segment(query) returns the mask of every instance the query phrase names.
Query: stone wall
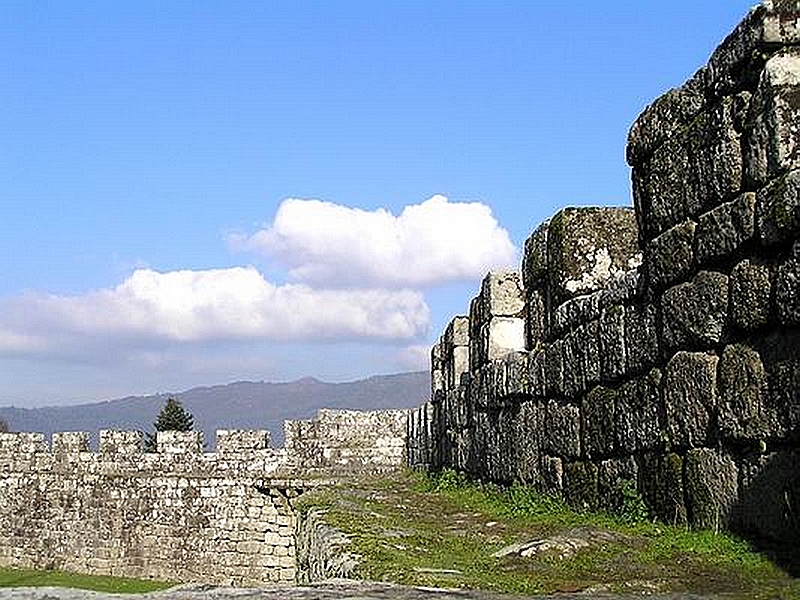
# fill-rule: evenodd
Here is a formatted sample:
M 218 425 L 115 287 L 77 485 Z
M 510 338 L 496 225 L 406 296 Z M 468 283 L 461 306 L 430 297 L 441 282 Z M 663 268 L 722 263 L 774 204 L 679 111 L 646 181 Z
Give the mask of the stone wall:
M 293 582 L 298 572 L 296 555 L 297 537 L 293 498 L 311 486 L 325 484 L 345 472 L 385 469 L 405 463 L 406 411 L 365 412 L 321 410 L 318 421 L 287 422 L 287 445 L 282 449 L 270 449 L 268 431 L 216 431 L 216 452 L 203 453 L 203 432 L 158 432 L 156 453 L 144 453 L 142 432 L 101 431 L 98 452 L 90 452 L 88 432 L 54 433 L 50 448 L 41 433 L 0 433 L 0 565 L 103 574 L 183 582 L 196 581 L 232 585 L 255 585 L 270 581 Z M 315 557 L 318 544 L 307 544 Z
M 488 274 L 466 316 L 455 317 L 432 351 L 432 401 L 409 417 L 409 465 L 430 468 L 451 467 L 498 482 L 523 481 L 562 495 L 575 506 L 619 510 L 625 486 L 636 485 L 655 518 L 705 527 L 728 527 L 756 536 L 797 543 L 800 534 L 800 164 L 800 45 L 800 13 L 795 3 L 775 2 L 756 7 L 687 83 L 656 100 L 632 125 L 626 155 L 632 170 L 634 210 L 615 208 L 563 209 L 527 239 L 520 272 Z

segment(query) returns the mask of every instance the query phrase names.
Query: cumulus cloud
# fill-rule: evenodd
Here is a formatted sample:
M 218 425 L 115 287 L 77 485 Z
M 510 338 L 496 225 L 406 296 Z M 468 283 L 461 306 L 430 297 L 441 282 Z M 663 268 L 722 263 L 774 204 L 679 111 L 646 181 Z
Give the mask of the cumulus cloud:
M 235 240 L 238 246 L 258 251 L 289 268 L 289 276 L 293 281 L 338 286 L 377 286 L 427 288 L 451 282 L 480 278 L 490 269 L 514 264 L 516 252 L 507 231 L 498 224 L 489 207 L 481 203 L 452 203 L 442 196 L 435 196 L 419 204 L 408 206 L 397 216 L 383 209 L 368 211 L 316 200 L 287 199 L 281 204 L 272 223 L 267 227 L 249 236 Z
M 196 271 L 187 270 L 163 273 L 140 268 L 118 286 L 77 296 L 30 294 L 0 302 L 0 351 L 7 353 L 38 353 L 48 346 L 72 339 L 144 338 L 183 342 L 198 342 L 218 340 L 282 340 L 367 338 L 381 340 L 415 339 L 425 334 L 429 323 L 429 310 L 420 292 L 406 290 L 357 289 L 315 289 L 303 284 L 274 285 L 252 266 Z

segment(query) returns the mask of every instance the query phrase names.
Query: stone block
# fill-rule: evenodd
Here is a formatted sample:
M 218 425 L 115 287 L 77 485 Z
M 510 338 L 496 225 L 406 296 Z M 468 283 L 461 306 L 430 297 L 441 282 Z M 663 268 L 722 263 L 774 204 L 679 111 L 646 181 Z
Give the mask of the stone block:
M 633 172 L 634 205 L 640 213 L 643 240 L 650 240 L 672 227 L 712 209 L 742 191 L 742 159 L 740 135 L 736 129 L 736 106 L 733 98 L 725 98 L 697 114 L 689 126 L 660 146 L 649 159 Z
M 712 417 L 717 407 L 716 377 L 718 357 L 702 353 L 678 352 L 668 361 L 664 381 L 664 401 L 666 413 L 666 424 L 670 442 L 677 447 L 696 447 L 704 445 L 712 439 Z
M 606 383 L 622 377 L 626 371 L 625 320 L 625 308 L 621 305 L 614 305 L 603 310 L 600 316 L 598 333 L 599 349 L 599 363 L 601 380 Z
M 599 508 L 615 514 L 620 514 L 625 506 L 626 492 L 637 490 L 638 472 L 638 466 L 634 458 L 629 456 L 621 459 L 612 459 L 601 462 L 598 467 L 598 488 Z
M 601 353 L 599 345 L 599 322 L 595 320 L 579 326 L 568 336 L 576 369 L 575 374 L 575 395 L 580 394 L 600 382 L 600 359 Z
M 523 287 L 527 290 L 538 289 L 546 285 L 548 267 L 548 243 L 549 221 L 546 221 L 537 227 L 534 231 L 525 241 L 522 262 L 522 277 Z
M 541 469 L 543 490 L 548 493 L 560 495 L 563 489 L 563 462 L 561 458 L 546 455 L 541 457 Z
M 769 396 L 768 401 L 768 412 L 773 410 L 777 413 L 781 427 L 780 434 L 787 435 L 795 442 L 800 441 L 800 358 L 784 358 L 766 366 L 768 373 Z M 794 352 L 797 353 L 796 346 Z
M 504 317 L 493 317 L 488 325 L 486 332 L 487 337 L 486 341 L 487 355 L 487 360 L 494 360 L 503 358 L 511 353 L 525 350 L 525 326 L 524 319 L 520 318 Z
M 741 195 L 734 200 L 723 204 L 702 215 L 698 218 L 695 233 L 695 257 L 698 265 L 703 266 L 727 257 L 736 251 L 745 243 L 752 239 L 755 229 L 755 205 L 756 197 L 755 193 L 749 192 Z
M 547 383 L 545 367 L 546 361 L 546 353 L 543 348 L 539 348 L 528 353 L 528 391 L 534 398 L 543 399 L 546 395 Z
M 611 281 L 621 276 L 640 262 L 638 235 L 634 212 L 626 208 L 584 208 L 564 208 L 550 220 L 547 238 L 548 274 L 553 305 L 557 306 L 569 298 L 595 291 L 604 287 Z
M 769 267 L 750 260 L 744 260 L 733 267 L 730 277 L 729 302 L 732 324 L 740 329 L 751 331 L 767 325 L 769 319 L 771 287 Z
M 800 325 L 800 278 L 800 240 L 795 243 L 793 256 L 778 266 L 775 285 L 775 300 L 777 319 L 781 325 L 788 327 Z
M 617 438 L 617 445 L 621 451 L 631 454 L 657 448 L 664 443 L 665 419 L 661 393 L 662 373 L 654 368 L 650 373 L 624 383 L 619 389 L 616 402 L 615 427 Z
M 581 407 L 581 429 L 584 455 L 589 458 L 594 459 L 612 454 L 615 448 L 615 415 L 617 394 L 616 390 L 601 386 L 596 386 L 584 396 Z
M 798 116 L 800 91 L 800 48 L 784 48 L 771 56 L 764 65 L 757 88 L 750 103 L 750 112 L 746 126 L 747 138 L 745 162 L 747 180 L 756 184 L 764 184 L 770 179 L 787 171 L 800 168 L 800 132 L 796 125 Z
M 751 348 L 743 344 L 727 345 L 720 358 L 718 367 L 719 389 L 719 425 L 720 433 L 723 438 L 760 440 L 770 436 L 775 429 L 777 415 L 771 413 L 766 401 L 768 390 L 767 376 L 759 354 Z
M 625 348 L 626 370 L 627 374 L 643 372 L 653 366 L 659 358 L 659 347 L 658 343 L 655 307 L 649 303 L 641 303 L 625 307 Z
M 528 292 L 525 317 L 526 326 L 527 348 L 532 349 L 547 338 L 549 320 L 546 307 L 544 293 L 540 290 L 532 290 Z
M 656 293 L 674 284 L 687 279 L 691 274 L 694 268 L 694 239 L 696 224 L 690 219 L 669 229 L 657 237 L 648 242 L 645 253 L 646 259 L 645 264 L 648 280 L 648 286 L 651 291 Z
M 715 450 L 705 448 L 689 450 L 685 459 L 685 486 L 688 517 L 690 524 L 696 527 L 715 530 L 727 529 L 731 522 L 733 512 L 738 499 L 738 468 L 732 458 Z
M 469 346 L 469 317 L 461 315 L 453 318 L 447 326 L 443 338 L 445 345 L 449 347 L 460 346 Z
M 546 403 L 544 449 L 547 454 L 569 458 L 578 458 L 581 452 L 580 437 L 580 412 L 577 406 L 569 403 L 551 400 Z
M 570 462 L 565 465 L 563 473 L 563 496 L 567 503 L 580 510 L 597 510 L 599 504 L 598 491 L 598 468 L 593 462 Z
M 514 352 L 509 354 L 502 360 L 505 370 L 504 387 L 502 390 L 502 394 L 505 398 L 516 401 L 521 401 L 527 398 L 530 394 L 530 382 L 528 372 L 528 352 Z
M 527 401 L 519 404 L 519 411 L 514 432 L 515 470 L 515 480 L 519 481 L 524 484 L 541 485 L 542 477 L 540 470 L 540 462 L 542 441 L 544 429 L 544 407 L 537 401 Z
M 589 321 L 599 318 L 601 307 L 600 301 L 602 296 L 601 292 L 596 292 L 569 299 L 562 303 L 554 309 L 551 324 L 551 329 L 550 333 L 552 337 L 561 337 L 571 330 Z
M 509 317 L 517 317 L 522 316 L 525 303 L 525 295 L 522 287 L 519 273 L 507 271 L 501 272 L 491 272 L 486 275 L 482 282 L 480 296 L 483 306 L 482 310 L 485 315 Z
M 663 342 L 665 354 L 669 355 L 677 349 L 700 349 L 711 348 L 720 342 L 727 327 L 728 307 L 728 276 L 718 272 L 700 271 L 691 282 L 678 285 L 666 291 L 662 297 Z
M 555 340 L 551 343 L 547 344 L 544 350 L 544 366 L 546 390 L 547 395 L 560 397 L 564 395 L 564 340 Z
M 658 98 L 643 111 L 636 120 L 629 131 L 626 152 L 626 160 L 630 166 L 637 167 L 650 157 L 657 148 L 677 132 L 688 126 L 705 104 L 705 98 L 703 92 L 703 70 L 680 87 L 669 91 Z
M 759 191 L 757 195 L 757 223 L 759 239 L 764 245 L 769 246 L 797 239 L 800 234 L 800 170 L 794 170 L 773 181 Z
M 775 452 L 745 460 L 741 469 L 741 483 L 739 495 L 739 521 L 736 528 L 742 532 L 773 540 L 775 542 L 796 546 L 800 535 L 800 521 L 797 517 L 800 513 L 800 453 L 795 450 Z
M 643 498 L 652 516 L 667 524 L 683 524 L 687 522 L 687 514 L 684 499 L 683 472 L 683 459 L 677 454 L 646 453 L 641 458 L 639 464 L 639 488 Z

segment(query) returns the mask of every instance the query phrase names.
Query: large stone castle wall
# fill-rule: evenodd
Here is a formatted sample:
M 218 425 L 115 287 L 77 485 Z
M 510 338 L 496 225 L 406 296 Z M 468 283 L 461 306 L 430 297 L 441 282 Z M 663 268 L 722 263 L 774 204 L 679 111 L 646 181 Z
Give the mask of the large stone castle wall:
M 358 412 L 321 410 L 317 420 L 286 422 L 287 445 L 280 449 L 270 448 L 268 431 L 217 430 L 215 453 L 203 452 L 203 432 L 158 432 L 156 452 L 144 452 L 142 432 L 101 431 L 98 452 L 91 452 L 88 432 L 54 433 L 50 446 L 39 433 L 0 433 L 0 565 L 186 582 L 195 581 L 232 585 L 252 585 L 272 581 L 293 582 L 296 577 L 296 517 L 291 500 L 306 489 L 353 471 L 395 468 L 405 464 L 405 411 Z
M 800 12 L 795 3 L 774 1 L 756 7 L 687 83 L 659 98 L 633 123 L 626 154 L 632 169 L 634 209 L 596 208 L 565 209 L 537 229 L 526 242 L 520 272 L 489 273 L 466 315 L 454 318 L 432 351 L 432 399 L 409 418 L 409 464 L 431 468 L 451 467 L 498 482 L 523 481 L 562 495 L 574 505 L 620 510 L 626 486 L 635 486 L 656 518 L 706 527 L 723 526 L 796 544 L 800 536 L 800 118 Z

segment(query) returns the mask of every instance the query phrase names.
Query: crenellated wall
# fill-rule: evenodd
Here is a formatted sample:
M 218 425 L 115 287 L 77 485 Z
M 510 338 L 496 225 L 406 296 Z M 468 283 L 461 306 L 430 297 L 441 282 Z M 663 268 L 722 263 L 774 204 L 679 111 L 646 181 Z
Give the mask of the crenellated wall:
M 560 211 L 527 239 L 520 272 L 488 274 L 467 315 L 454 318 L 432 351 L 432 398 L 409 417 L 409 465 L 430 468 L 452 467 L 497 482 L 523 481 L 561 495 L 577 506 L 620 510 L 626 486 L 636 486 L 656 518 L 704 527 L 726 526 L 751 535 L 795 543 L 800 539 L 800 125 L 800 12 L 795 3 L 774 1 L 755 8 L 687 83 L 657 99 L 632 125 L 627 149 L 635 208 L 571 208 Z
M 193 581 L 252 586 L 269 581 L 294 582 L 296 575 L 296 517 L 291 500 L 309 487 L 326 483 L 346 473 L 396 468 L 405 464 L 405 411 L 367 412 L 321 410 L 318 420 L 287 422 L 287 445 L 281 449 L 270 448 L 268 431 L 217 430 L 215 453 L 203 453 L 203 432 L 158 432 L 156 453 L 143 452 L 143 433 L 134 431 L 100 431 L 98 452 L 90 452 L 88 432 L 54 433 L 51 448 L 39 433 L 0 433 L 0 566 L 39 568 L 185 582 Z

